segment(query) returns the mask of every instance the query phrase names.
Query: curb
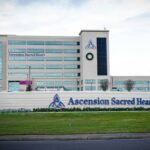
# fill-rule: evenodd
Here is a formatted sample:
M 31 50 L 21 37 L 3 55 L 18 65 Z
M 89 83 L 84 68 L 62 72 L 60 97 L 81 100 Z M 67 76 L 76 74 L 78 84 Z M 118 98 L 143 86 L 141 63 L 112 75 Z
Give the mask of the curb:
M 113 134 L 83 134 L 67 135 L 6 135 L 0 136 L 0 141 L 33 141 L 50 140 L 103 140 L 120 139 L 142 139 L 149 138 L 150 140 L 150 133 L 117 133 Z

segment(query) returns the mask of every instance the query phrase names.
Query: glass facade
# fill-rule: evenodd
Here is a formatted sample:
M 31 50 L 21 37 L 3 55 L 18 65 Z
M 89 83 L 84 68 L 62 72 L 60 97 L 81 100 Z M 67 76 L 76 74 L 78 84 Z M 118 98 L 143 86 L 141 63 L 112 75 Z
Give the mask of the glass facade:
M 3 59 L 2 61 L 3 57 L 3 53 L 2 48 L 3 48 L 2 46 L 2 42 L 0 42 L 0 80 L 2 80 L 3 67 Z
M 17 40 L 8 40 L 8 44 L 11 45 L 60 45 L 71 46 L 75 46 L 80 45 L 80 42 L 78 41 L 31 41 Z
M 35 54 L 28 56 L 26 56 L 22 54 L 15 55 L 17 54 L 12 54 L 10 55 L 9 56 L 9 60 L 12 61 L 26 61 L 24 60 L 33 61 L 45 61 L 43 60 L 52 61 L 80 61 L 80 57 L 53 57 L 55 56 L 51 57 L 40 56 L 39 58 L 39 55 L 33 55 Z
M 107 42 L 106 38 L 97 38 L 97 75 L 107 75 Z
M 77 87 L 77 81 L 65 80 L 67 81 L 58 81 L 52 80 L 54 81 L 37 81 L 36 84 L 36 88 L 40 90 L 41 89 L 45 90 L 48 89 L 61 89 L 61 88 L 66 91 L 76 91 L 80 89 Z
M 79 69 L 80 67 L 80 65 L 70 64 L 65 65 L 59 64 L 46 64 L 48 65 L 42 64 L 32 64 L 28 65 L 20 64 L 12 64 L 12 63 L 8 65 L 8 68 L 11 69 L 28 69 L 30 65 L 31 69 L 46 69 L 44 68 L 49 69 Z
M 78 49 L 46 49 L 45 52 L 48 53 L 79 53 L 81 51 Z
M 26 51 L 26 49 L 18 49 L 14 48 L 10 48 L 7 50 L 11 53 L 25 53 Z
M 95 91 L 96 90 L 96 86 L 85 86 L 85 90 L 88 91 Z
M 9 81 L 8 84 L 8 91 L 10 92 L 19 91 L 20 87 L 19 81 Z
M 142 80 L 144 81 L 136 80 L 137 81 L 133 80 L 134 82 L 134 83 L 132 91 L 150 91 L 150 81 L 148 80 L 144 80 L 146 81 Z M 115 91 L 127 91 L 126 87 L 125 89 L 125 84 L 126 80 L 117 80 L 113 81 L 113 86 L 112 90 Z
M 63 50 L 59 49 L 46 49 L 45 52 L 48 53 L 63 53 Z
M 44 49 L 27 49 L 27 53 L 44 53 Z
M 46 57 L 46 60 L 49 61 L 62 61 L 63 59 L 63 57 Z
M 64 61 L 79 61 L 81 59 L 78 57 L 64 57 Z
M 85 84 L 95 84 L 96 82 L 96 80 L 94 79 L 86 79 L 85 82 Z

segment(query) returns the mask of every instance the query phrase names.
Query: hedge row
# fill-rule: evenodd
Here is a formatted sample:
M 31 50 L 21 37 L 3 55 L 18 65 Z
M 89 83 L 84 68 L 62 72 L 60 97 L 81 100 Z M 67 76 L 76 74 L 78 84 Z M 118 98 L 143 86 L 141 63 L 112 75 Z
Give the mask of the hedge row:
M 0 109 L 0 113 L 4 113 L 7 112 L 5 113 L 10 112 L 31 112 L 31 109 L 28 109 L 21 108 L 17 109 Z
M 59 109 L 45 108 L 35 108 L 34 107 L 33 112 L 67 112 L 82 111 L 150 111 L 150 108 L 139 107 L 136 107 L 132 108 L 65 108 Z

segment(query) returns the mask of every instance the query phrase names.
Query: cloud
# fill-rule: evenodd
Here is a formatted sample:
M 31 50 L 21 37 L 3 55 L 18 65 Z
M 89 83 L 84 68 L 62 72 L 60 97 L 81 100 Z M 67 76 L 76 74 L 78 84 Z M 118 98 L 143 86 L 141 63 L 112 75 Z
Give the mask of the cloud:
M 143 61 L 138 61 L 141 57 L 140 50 L 147 55 L 142 57 L 150 56 L 149 50 L 150 46 L 149 42 L 150 36 L 149 32 L 150 32 L 150 0 L 85 0 L 22 0 L 0 0 L 0 34 L 8 34 L 31 35 L 47 35 L 51 36 L 56 35 L 78 35 L 81 29 L 102 29 L 105 27 L 110 30 L 110 52 L 111 70 L 111 74 L 128 74 L 130 75 L 133 68 L 138 71 L 136 67 L 141 65 Z M 127 56 L 129 55 L 133 56 L 135 53 L 136 57 L 133 59 L 137 61 L 131 65 L 128 65 L 127 59 L 123 56 L 129 57 Z M 118 71 L 118 64 L 122 68 L 127 68 L 123 70 Z M 144 70 L 143 74 L 149 74 L 148 69 L 147 71 L 143 69 Z M 125 65 L 123 67 L 119 64 Z

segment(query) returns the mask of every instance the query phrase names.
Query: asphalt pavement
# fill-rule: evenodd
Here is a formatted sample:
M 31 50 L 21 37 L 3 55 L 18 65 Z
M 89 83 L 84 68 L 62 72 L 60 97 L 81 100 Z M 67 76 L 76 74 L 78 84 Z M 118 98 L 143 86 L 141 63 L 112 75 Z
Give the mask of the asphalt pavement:
M 114 133 L 110 134 L 80 134 L 64 135 L 6 135 L 2 136 L 1 134 L 0 139 L 0 141 L 35 141 L 42 140 L 40 141 L 45 140 L 97 140 L 114 139 L 144 139 L 149 138 L 150 140 L 150 133 Z
M 150 139 L 114 139 L 108 140 L 108 139 L 106 140 L 73 140 L 62 141 L 58 140 L 58 141 L 53 140 L 31 141 L 0 141 L 0 150 L 150 150 Z

